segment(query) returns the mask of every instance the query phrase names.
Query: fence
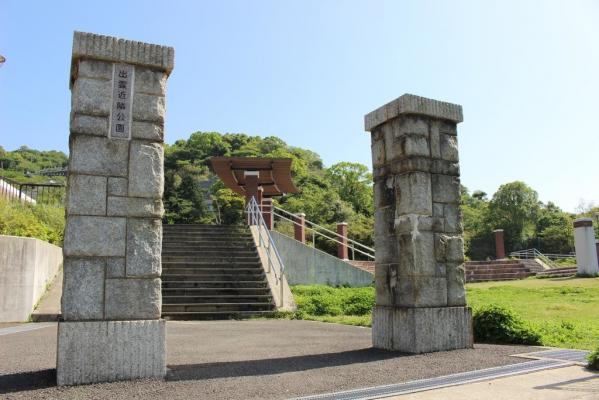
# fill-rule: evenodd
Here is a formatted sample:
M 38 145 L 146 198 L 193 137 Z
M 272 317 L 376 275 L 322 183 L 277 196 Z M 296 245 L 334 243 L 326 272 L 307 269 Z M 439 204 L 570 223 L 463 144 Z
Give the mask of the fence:
M 4 177 L 0 177 L 0 198 L 6 199 L 10 201 L 17 201 L 22 203 L 54 205 L 63 205 L 65 200 L 65 185 L 56 183 L 46 183 L 42 184 L 32 183 L 22 183 Z

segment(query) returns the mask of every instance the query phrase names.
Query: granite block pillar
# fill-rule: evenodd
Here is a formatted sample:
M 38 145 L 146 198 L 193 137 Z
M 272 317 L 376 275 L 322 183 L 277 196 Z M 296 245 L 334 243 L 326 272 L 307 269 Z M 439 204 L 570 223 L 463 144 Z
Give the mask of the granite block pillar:
M 596 247 L 595 236 L 591 218 L 580 218 L 573 221 L 576 258 L 577 262 L 577 274 L 584 276 L 595 276 L 599 275 L 599 264 Z
M 70 151 L 64 247 L 64 278 L 62 300 L 62 319 L 58 325 L 57 385 L 69 385 L 141 378 L 163 378 L 166 372 L 165 322 L 161 318 L 161 253 L 164 175 L 163 170 L 163 141 L 166 81 L 173 68 L 174 48 L 75 31 L 73 44 L 70 87 L 72 92 L 69 143 Z
M 407 94 L 365 116 L 365 129 L 371 133 L 375 204 L 375 235 L 376 263 L 375 272 L 376 302 L 373 312 L 373 347 L 412 353 L 420 353 L 473 347 L 471 309 L 466 306 L 464 283 L 464 256 L 461 219 L 459 207 L 460 197 L 459 167 L 456 124 L 462 121 L 462 110 L 461 106 Z

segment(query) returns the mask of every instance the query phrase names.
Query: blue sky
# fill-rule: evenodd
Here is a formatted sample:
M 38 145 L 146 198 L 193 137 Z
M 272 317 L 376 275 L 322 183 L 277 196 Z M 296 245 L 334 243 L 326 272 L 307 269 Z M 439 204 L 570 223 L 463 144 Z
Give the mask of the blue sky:
M 599 1 L 325 1 L 96 1 L 0 1 L 0 51 L 8 60 L 0 70 L 0 145 L 11 151 L 23 145 L 35 148 L 67 150 L 70 101 L 68 78 L 73 30 L 80 30 L 175 46 L 175 68 L 168 82 L 166 140 L 169 144 L 196 131 L 240 132 L 261 136 L 276 135 L 293 145 L 319 152 L 327 165 L 344 160 L 371 164 L 369 135 L 363 131 L 363 115 L 406 92 L 460 104 L 464 107 L 465 121 L 458 126 L 462 181 L 470 190 L 479 189 L 492 194 L 500 184 L 521 179 L 538 191 L 542 201 L 553 201 L 566 210 L 573 211 L 581 199 L 599 204 L 599 123 Z

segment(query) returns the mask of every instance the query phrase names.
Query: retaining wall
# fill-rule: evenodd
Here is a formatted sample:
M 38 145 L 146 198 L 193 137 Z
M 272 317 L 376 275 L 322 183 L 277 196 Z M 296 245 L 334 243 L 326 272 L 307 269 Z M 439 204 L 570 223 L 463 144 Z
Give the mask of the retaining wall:
M 357 268 L 340 259 L 322 251 L 315 249 L 275 231 L 270 231 L 285 266 L 285 274 L 290 285 L 305 284 L 325 284 L 333 286 L 347 285 L 353 287 L 362 287 L 371 285 L 375 279 L 372 274 L 359 268 Z
M 21 237 L 0 235 L 0 322 L 15 322 L 26 321 L 32 312 L 34 307 L 44 293 L 48 283 L 50 283 L 62 265 L 62 248 L 37 239 Z

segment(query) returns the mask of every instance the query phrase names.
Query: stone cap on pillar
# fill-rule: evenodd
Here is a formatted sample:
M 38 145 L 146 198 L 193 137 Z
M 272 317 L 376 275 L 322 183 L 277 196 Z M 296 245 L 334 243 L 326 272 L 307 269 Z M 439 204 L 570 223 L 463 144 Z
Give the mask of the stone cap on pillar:
M 458 123 L 463 121 L 462 106 L 455 104 L 426 98 L 410 94 L 405 94 L 400 97 L 381 107 L 369 113 L 365 117 L 365 130 L 370 132 L 376 127 L 386 122 L 403 114 L 410 114 L 425 115 L 431 117 L 448 120 Z
M 591 228 L 593 224 L 593 220 L 590 218 L 580 218 L 573 221 L 573 227 L 576 228 L 581 227 L 585 227 L 590 226 Z
M 504 232 L 504 229 L 494 229 L 493 232 Z
M 79 59 L 91 59 L 112 62 L 118 62 L 139 65 L 163 71 L 169 76 L 174 67 L 174 48 L 169 46 L 165 46 L 123 39 L 90 33 L 74 31 L 71 67 L 70 87 L 72 85 L 77 75 L 77 67 Z

